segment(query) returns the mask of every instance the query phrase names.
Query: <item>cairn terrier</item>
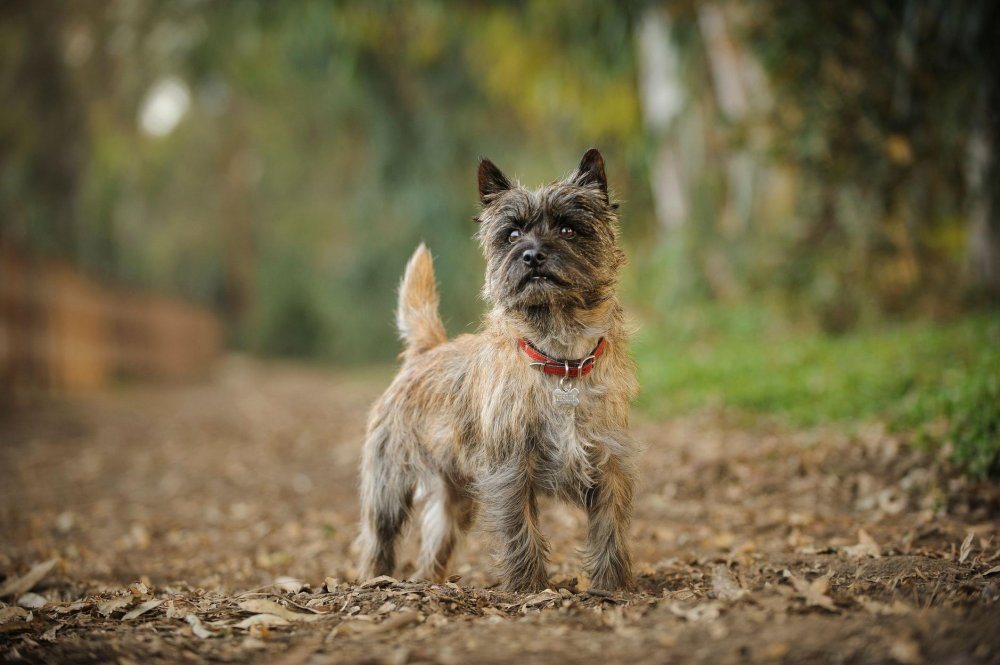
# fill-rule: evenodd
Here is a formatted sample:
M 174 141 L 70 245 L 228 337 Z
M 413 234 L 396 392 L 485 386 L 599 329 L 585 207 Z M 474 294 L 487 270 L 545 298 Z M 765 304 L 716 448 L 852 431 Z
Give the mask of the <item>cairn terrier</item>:
M 592 589 L 629 589 L 633 583 L 628 533 L 636 474 L 636 447 L 629 433 L 629 405 L 637 391 L 622 310 L 614 290 L 625 257 L 618 243 L 617 205 L 609 197 L 601 152 L 591 148 L 569 178 L 531 191 L 510 180 L 489 159 L 479 163 L 478 178 L 482 208 L 477 235 L 487 261 L 483 295 L 491 307 L 480 333 L 462 335 L 449 342 L 441 321 L 431 255 L 422 244 L 410 259 L 400 288 L 397 323 L 405 345 L 402 369 L 371 411 L 361 465 L 360 576 L 392 575 L 395 567 L 395 545 L 416 499 L 422 502 L 420 521 L 421 544 L 416 578 L 441 580 L 458 539 L 479 514 L 495 534 L 500 578 L 506 590 L 533 591 L 547 588 L 547 542 L 539 527 L 538 496 L 552 495 L 584 508 L 589 518 L 585 562 Z

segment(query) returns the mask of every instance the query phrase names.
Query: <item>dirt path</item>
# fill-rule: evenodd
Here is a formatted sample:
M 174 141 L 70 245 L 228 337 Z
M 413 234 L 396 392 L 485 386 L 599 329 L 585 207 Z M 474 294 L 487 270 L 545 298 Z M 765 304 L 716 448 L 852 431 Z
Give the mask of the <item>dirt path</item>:
M 9 661 L 154 663 L 215 661 L 301 663 L 629 662 L 634 663 L 847 662 L 1000 663 L 1000 548 L 997 487 L 955 480 L 875 426 L 849 435 L 837 430 L 800 433 L 702 416 L 636 427 L 646 450 L 633 534 L 640 591 L 608 597 L 588 594 L 577 551 L 583 536 L 583 516 L 559 505 L 546 506 L 543 523 L 552 540 L 552 591 L 527 597 L 491 590 L 488 536 L 475 530 L 456 561 L 456 580 L 442 586 L 381 579 L 360 587 L 353 583 L 351 544 L 356 516 L 355 471 L 365 411 L 384 378 L 363 381 L 233 360 L 210 385 L 139 390 L 26 411 L 0 422 L 0 587 L 9 592 L 0 611 L 0 657 Z M 55 561 L 24 602 L 46 603 L 35 610 L 13 607 L 30 580 L 17 584 L 33 565 Z

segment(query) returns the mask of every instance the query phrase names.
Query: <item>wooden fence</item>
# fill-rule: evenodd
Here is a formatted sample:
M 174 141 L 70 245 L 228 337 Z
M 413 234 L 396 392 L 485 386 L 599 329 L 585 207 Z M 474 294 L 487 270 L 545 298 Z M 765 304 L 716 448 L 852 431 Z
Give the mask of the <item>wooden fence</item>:
M 55 393 L 92 391 L 107 386 L 110 381 L 121 378 L 149 380 L 185 380 L 205 375 L 221 352 L 222 331 L 219 319 L 206 309 L 179 300 L 102 284 L 66 262 L 30 258 L 0 245 L 0 398 L 7 399 L 42 392 Z

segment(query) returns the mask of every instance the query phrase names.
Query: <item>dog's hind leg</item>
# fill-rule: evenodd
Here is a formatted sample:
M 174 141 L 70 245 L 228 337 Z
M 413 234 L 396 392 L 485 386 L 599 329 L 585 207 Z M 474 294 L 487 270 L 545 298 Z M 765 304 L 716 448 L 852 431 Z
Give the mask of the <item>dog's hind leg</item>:
M 421 553 L 416 578 L 436 581 L 440 581 L 444 578 L 450 558 L 460 537 L 471 525 L 475 515 L 475 504 L 471 498 L 463 494 L 450 481 L 441 479 L 435 475 L 428 483 L 427 492 L 421 516 Z
M 396 563 L 396 542 L 409 516 L 412 505 L 414 486 L 414 479 L 398 447 L 392 445 L 391 435 L 383 428 L 377 428 L 371 432 L 363 450 L 361 474 L 361 532 L 359 538 L 361 553 L 358 578 L 365 579 L 381 575 L 393 575 Z

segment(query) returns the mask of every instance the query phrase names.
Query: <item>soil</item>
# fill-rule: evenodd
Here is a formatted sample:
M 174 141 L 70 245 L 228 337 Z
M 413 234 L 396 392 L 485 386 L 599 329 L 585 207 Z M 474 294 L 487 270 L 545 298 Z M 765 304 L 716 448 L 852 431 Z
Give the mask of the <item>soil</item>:
M 453 564 L 452 580 L 441 585 L 407 580 L 416 546 L 410 533 L 397 577 L 356 582 L 352 548 L 357 516 L 357 461 L 367 407 L 388 376 L 347 376 L 231 358 L 209 383 L 184 386 L 130 388 L 9 412 L 0 425 L 0 658 L 11 662 L 78 663 L 271 662 L 289 665 L 312 663 L 743 663 L 1000 663 L 1000 493 L 996 485 L 971 483 L 877 424 L 793 432 L 777 424 L 712 413 L 636 424 L 636 435 L 646 446 L 632 532 L 638 587 L 633 593 L 590 593 L 580 560 L 585 524 L 579 511 L 553 502 L 544 508 L 543 525 L 552 543 L 551 589 L 538 594 L 504 594 L 491 573 L 489 534 L 474 529 Z

